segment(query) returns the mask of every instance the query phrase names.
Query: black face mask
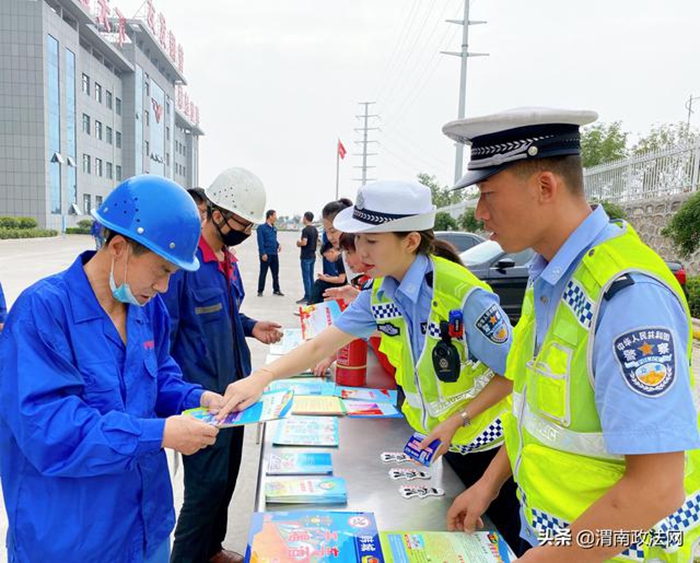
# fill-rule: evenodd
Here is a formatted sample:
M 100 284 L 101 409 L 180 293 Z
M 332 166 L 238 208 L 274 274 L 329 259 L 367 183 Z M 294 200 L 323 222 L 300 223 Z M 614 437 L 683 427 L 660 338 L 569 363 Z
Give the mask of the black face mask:
M 223 233 L 220 224 L 214 223 L 223 242 L 227 247 L 235 246 L 240 244 L 246 240 L 249 237 L 251 233 L 241 232 L 242 231 L 229 230 L 229 232 L 225 234 Z

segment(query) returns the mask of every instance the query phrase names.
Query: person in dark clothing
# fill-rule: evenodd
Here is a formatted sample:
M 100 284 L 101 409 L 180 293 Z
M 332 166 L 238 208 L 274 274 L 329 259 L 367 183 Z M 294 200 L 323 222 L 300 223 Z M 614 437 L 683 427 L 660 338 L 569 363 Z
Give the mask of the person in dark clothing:
M 324 293 L 327 289 L 344 286 L 347 282 L 347 278 L 342 258 L 342 254 L 340 250 L 332 245 L 329 241 L 321 249 L 321 253 L 323 257 L 336 266 L 338 274 L 334 276 L 330 276 L 325 274 L 319 274 L 317 279 L 313 286 L 311 295 L 310 304 L 320 303 L 324 301 Z
M 300 240 L 296 243 L 301 249 L 300 254 L 300 258 L 302 277 L 304 288 L 304 296 L 296 303 L 301 304 L 309 302 L 314 281 L 314 268 L 316 260 L 316 250 L 318 242 L 318 230 L 312 224 L 314 217 L 313 212 L 307 211 L 304 215 L 303 220 L 304 228 L 302 231 Z
M 257 230 L 257 237 L 260 261 L 260 270 L 257 296 L 261 297 L 264 291 L 268 269 L 271 271 L 273 280 L 273 291 L 274 295 L 282 296 L 284 295 L 281 291 L 279 281 L 279 254 L 281 247 L 277 238 L 277 230 L 274 226 L 277 218 L 276 210 L 267 210 L 265 223 L 259 226 Z
M 197 272 L 178 271 L 172 278 L 169 289 L 163 297 L 171 317 L 171 348 L 173 357 L 181 367 L 186 381 L 205 383 L 209 389 L 222 391 L 233 381 L 248 376 L 251 370 L 251 356 L 245 337 L 252 337 L 267 345 L 281 339 L 280 324 L 253 320 L 240 312 L 242 296 L 237 288 L 234 269 L 235 261 L 228 248 L 241 243 L 250 236 L 254 222 L 261 221 L 265 202 L 264 188 L 260 180 L 248 171 L 234 168 L 223 172 L 206 192 L 209 199 L 207 217 L 203 224 L 197 254 L 201 267 Z M 171 563 L 190 562 L 236 563 L 243 561 L 243 556 L 222 548 L 226 533 L 229 504 L 235 488 L 241 460 L 243 441 L 243 427 L 221 430 L 213 447 L 184 458 L 184 501 L 176 527 Z M 244 197 L 246 205 L 240 205 Z

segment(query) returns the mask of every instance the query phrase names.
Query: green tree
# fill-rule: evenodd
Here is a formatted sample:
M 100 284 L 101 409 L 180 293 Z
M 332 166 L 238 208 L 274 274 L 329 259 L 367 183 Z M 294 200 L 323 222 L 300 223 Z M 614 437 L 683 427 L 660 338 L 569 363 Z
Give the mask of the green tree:
M 439 231 L 454 231 L 458 229 L 457 221 L 447 212 L 437 212 L 435 219 L 435 223 L 434 230 Z
M 432 176 L 426 173 L 419 173 L 417 176 L 419 182 L 424 185 L 430 188 L 431 192 L 432 202 L 438 209 L 450 205 L 461 202 L 464 196 L 464 190 L 452 190 L 448 185 L 441 186 L 438 182 L 435 176 Z
M 679 122 L 668 124 L 658 124 L 653 126 L 648 134 L 640 139 L 632 148 L 632 153 L 637 155 L 652 151 L 656 151 L 687 143 L 692 143 L 700 139 L 700 132 L 694 127 L 688 127 L 686 123 Z
M 671 239 L 674 246 L 678 251 L 682 258 L 688 258 L 697 250 L 700 245 L 700 192 L 695 194 L 687 200 L 675 214 L 667 226 L 662 230 L 661 234 Z
M 610 219 L 626 219 L 627 215 L 623 208 L 616 204 L 609 201 L 601 201 L 595 200 L 591 202 L 594 205 L 600 205 L 603 207 Z
M 628 133 L 622 131 L 620 120 L 608 124 L 604 123 L 600 123 L 584 128 L 581 135 L 581 149 L 582 163 L 584 168 L 588 168 L 601 164 L 624 158 L 628 155 L 627 144 L 627 139 Z
M 463 230 L 469 232 L 475 232 L 482 231 L 484 226 L 482 221 L 477 220 L 475 216 L 475 208 L 467 208 L 463 214 L 459 216 L 458 223 L 459 227 Z

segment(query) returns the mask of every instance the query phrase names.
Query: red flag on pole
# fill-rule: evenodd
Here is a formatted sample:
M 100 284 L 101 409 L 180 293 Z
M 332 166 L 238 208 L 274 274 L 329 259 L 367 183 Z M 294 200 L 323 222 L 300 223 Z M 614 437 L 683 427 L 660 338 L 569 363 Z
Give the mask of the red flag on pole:
M 346 154 L 346 150 L 344 146 L 340 140 L 338 140 L 338 143 L 337 148 L 338 154 L 341 159 L 345 159 L 344 158 Z

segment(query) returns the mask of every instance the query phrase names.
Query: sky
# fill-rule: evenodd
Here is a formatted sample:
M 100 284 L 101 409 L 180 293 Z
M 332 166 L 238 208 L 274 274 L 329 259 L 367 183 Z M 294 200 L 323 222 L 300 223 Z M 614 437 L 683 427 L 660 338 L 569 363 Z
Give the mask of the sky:
M 205 133 L 200 146 L 200 184 L 206 188 L 223 169 L 234 166 L 246 167 L 260 177 L 268 192 L 268 206 L 283 215 L 319 212 L 324 204 L 335 199 L 337 138 L 348 150 L 340 165 L 339 195 L 354 199 L 361 175 L 359 120 L 355 116 L 364 111 L 358 102 L 372 102 L 371 140 L 369 179 L 413 179 L 421 171 L 435 176 L 441 184 L 452 184 L 454 173 L 455 145 L 441 133 L 442 124 L 457 118 L 460 58 L 438 53 L 461 50 L 461 26 L 444 21 L 463 18 L 463 0 L 214 0 L 202 1 L 154 0 L 155 10 L 164 14 L 168 25 L 184 48 L 189 95 L 200 106 L 200 124 Z M 638 0 L 471 0 L 470 19 L 489 22 L 469 27 L 469 50 L 490 55 L 468 59 L 466 117 L 476 116 L 525 105 L 597 110 L 603 122 L 620 121 L 633 140 L 656 124 L 686 121 L 689 95 L 700 96 L 700 74 L 696 69 L 700 51 L 700 2 L 693 0 L 646 1 Z M 127 17 L 136 14 L 143 0 L 111 0 Z M 700 100 L 690 122 L 700 126 Z

